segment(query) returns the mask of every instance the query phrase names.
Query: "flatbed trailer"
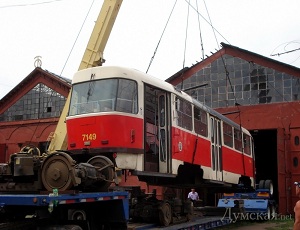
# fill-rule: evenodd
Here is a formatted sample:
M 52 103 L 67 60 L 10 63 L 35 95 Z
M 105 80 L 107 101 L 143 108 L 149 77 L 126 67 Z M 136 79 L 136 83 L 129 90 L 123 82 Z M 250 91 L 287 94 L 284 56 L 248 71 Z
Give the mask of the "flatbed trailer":
M 225 225 L 234 224 L 238 218 L 254 217 L 247 214 L 252 213 L 256 213 L 260 217 L 272 218 L 275 212 L 276 205 L 271 198 L 270 190 L 266 189 L 257 189 L 252 192 L 228 193 L 223 195 L 219 201 L 217 207 L 194 207 L 189 219 L 180 215 L 174 216 L 176 212 L 165 212 L 165 218 L 169 218 L 171 214 L 172 222 L 167 226 L 161 226 L 156 222 L 151 222 L 143 223 L 135 221 L 133 213 L 136 211 L 136 206 L 131 205 L 134 195 L 127 191 L 123 191 L 115 190 L 107 192 L 89 192 L 82 193 L 74 191 L 59 194 L 55 188 L 52 193 L 42 194 L 0 194 L 0 230 L 4 229 L 9 230 L 16 229 L 59 230 L 93 230 L 100 229 L 104 230 L 108 229 L 129 230 L 203 230 L 214 229 Z M 150 203 L 148 199 L 143 199 L 144 202 L 142 208 L 143 215 L 149 215 L 143 212 L 159 212 L 160 209 L 154 209 L 155 205 L 161 205 L 169 202 L 171 207 L 172 200 L 166 201 Z
M 0 194 L 0 224 L 0 229 L 40 229 L 38 230 L 71 229 L 78 230 L 85 229 L 89 230 L 100 229 L 127 229 L 127 225 L 129 218 L 129 201 L 127 192 L 116 191 L 112 192 L 61 194 L 54 193 L 46 194 Z
M 9 230 L 14 229 L 20 229 L 24 230 L 28 229 L 47 230 L 87 230 L 104 229 L 149 230 L 170 230 L 191 229 L 204 230 L 211 229 L 225 225 L 230 224 L 230 219 L 219 216 L 213 217 L 207 217 L 203 216 L 199 213 L 195 212 L 189 221 L 184 221 L 168 226 L 160 226 L 156 223 L 137 223 L 131 222 L 130 217 L 129 193 L 122 191 L 114 191 L 112 192 L 57 194 L 57 192 L 46 194 L 0 194 L 0 230 L 3 229 Z
M 129 223 L 128 226 L 128 230 L 202 230 L 215 229 L 215 228 L 227 225 L 231 223 L 231 219 L 220 216 L 210 217 L 198 216 L 196 217 L 195 217 L 191 220 L 187 222 L 172 225 L 164 227 L 160 226 L 158 226 L 155 224 L 145 224 Z
M 227 213 L 229 216 L 234 208 L 239 208 L 243 211 L 238 213 L 234 217 L 235 221 L 236 219 L 259 220 L 270 220 L 276 218 L 276 212 L 277 206 L 276 202 L 272 197 L 272 191 L 269 189 L 257 189 L 252 192 L 248 192 L 226 193 L 224 194 L 222 199 L 219 199 L 217 207 L 222 208 L 226 208 Z

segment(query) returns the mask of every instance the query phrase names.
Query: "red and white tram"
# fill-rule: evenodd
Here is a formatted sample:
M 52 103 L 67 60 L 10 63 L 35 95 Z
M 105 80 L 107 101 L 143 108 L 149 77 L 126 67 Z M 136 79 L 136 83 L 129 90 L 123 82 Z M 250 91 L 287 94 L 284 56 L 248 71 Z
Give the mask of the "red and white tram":
M 131 170 L 140 180 L 153 184 L 178 184 L 178 185 L 203 183 L 216 184 L 237 184 L 241 182 L 253 187 L 254 179 L 254 164 L 252 138 L 249 132 L 232 121 L 181 91 L 176 90 L 173 85 L 133 69 L 111 66 L 102 66 L 81 70 L 74 75 L 69 113 L 66 120 L 68 136 L 68 150 L 89 163 L 101 167 L 112 164 L 118 168 Z M 107 176 L 112 178 L 113 174 Z

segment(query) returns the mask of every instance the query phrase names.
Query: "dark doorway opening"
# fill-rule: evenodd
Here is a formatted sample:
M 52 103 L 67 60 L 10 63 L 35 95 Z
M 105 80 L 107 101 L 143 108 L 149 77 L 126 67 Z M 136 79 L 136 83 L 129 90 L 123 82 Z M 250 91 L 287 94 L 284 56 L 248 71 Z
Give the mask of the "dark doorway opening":
M 260 180 L 268 180 L 268 179 L 272 180 L 274 188 L 274 193 L 273 197 L 278 203 L 278 184 L 277 151 L 277 130 L 254 130 L 256 131 L 251 131 L 254 141 L 255 164 L 256 172 L 256 184 L 258 184 Z
M 0 144 L 0 163 L 5 163 L 6 161 L 6 144 Z

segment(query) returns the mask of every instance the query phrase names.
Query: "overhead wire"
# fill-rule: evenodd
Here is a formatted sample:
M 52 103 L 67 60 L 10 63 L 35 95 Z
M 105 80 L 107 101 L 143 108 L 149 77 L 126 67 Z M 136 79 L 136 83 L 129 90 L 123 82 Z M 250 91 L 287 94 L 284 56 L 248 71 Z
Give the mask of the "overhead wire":
M 63 67 L 59 76 L 61 76 L 64 70 L 72 52 L 76 44 L 80 34 L 86 21 L 89 14 L 93 5 L 95 0 L 93 0 L 87 13 L 79 31 L 75 40 L 70 51 Z M 48 0 L 50 1 L 46 1 L 34 3 L 18 4 L 12 5 L 0 6 L 0 8 L 20 7 L 29 6 L 39 5 L 52 3 L 54 2 L 65 1 L 63 0 Z
M 64 1 L 62 0 L 48 0 L 50 1 L 46 1 L 35 3 L 18 4 L 12 5 L 0 6 L 0 8 L 6 8 L 19 7 L 30 6 L 39 5 L 51 3 L 60 1 Z
M 46 1 L 34 3 L 30 3 L 22 4 L 12 5 L 0 6 L 1 9 L 5 8 L 20 7 L 32 6 L 39 5 L 47 4 L 55 2 L 64 1 L 62 0 L 49 0 L 51 1 Z M 34 136 L 41 122 L 40 123 L 40 119 L 38 119 L 38 122 L 35 128 L 31 137 L 30 136 L 29 144 L 31 144 Z M 51 98 L 53 97 L 54 89 L 51 93 L 50 97 L 48 99 L 47 105 L 50 101 L 51 103 Z M 41 86 L 39 83 L 39 91 L 37 92 L 41 93 Z M 42 118 L 40 116 L 40 107 L 39 109 L 38 118 Z
M 300 48 L 295 49 L 291 50 L 292 49 L 287 50 L 287 46 L 292 44 L 295 43 L 299 45 L 300 44 L 299 40 L 295 40 L 287 42 L 286 42 L 279 45 L 271 52 L 270 56 L 279 56 L 283 54 L 289 53 L 299 50 Z M 274 53 L 274 51 L 280 47 L 281 46 L 283 46 L 284 44 L 284 50 L 285 52 Z
M 69 53 L 65 63 L 59 76 L 61 76 L 63 72 L 68 61 L 77 41 L 85 23 L 88 16 L 90 12 L 95 0 L 93 0 L 89 9 L 83 22 L 75 40 L 71 49 Z M 18 7 L 31 6 L 38 5 L 47 4 L 55 2 L 63 1 L 65 0 L 50 0 L 48 1 L 38 2 L 34 3 L 18 4 L 2 6 L 0 6 L 0 8 L 5 8 Z
M 279 45 L 274 49 L 270 55 L 271 56 L 277 56 L 279 57 L 284 54 L 288 54 L 293 52 L 298 51 L 300 50 L 300 48 L 290 49 L 287 50 L 287 46 L 288 46 L 295 43 L 299 45 L 300 44 L 299 40 L 293 40 L 295 41 L 291 41 L 283 43 Z M 284 49 L 283 47 L 284 52 L 282 52 L 274 53 L 276 49 L 277 49 L 281 46 L 283 46 L 284 44 Z M 288 64 L 292 64 L 297 61 L 300 57 L 300 55 L 297 55 L 297 56 L 294 60 L 289 62 Z
M 295 48 L 297 49 L 294 49 L 283 52 L 275 54 L 271 54 L 271 56 L 280 56 L 280 55 L 289 53 L 294 52 L 298 50 L 300 50 L 300 48 Z

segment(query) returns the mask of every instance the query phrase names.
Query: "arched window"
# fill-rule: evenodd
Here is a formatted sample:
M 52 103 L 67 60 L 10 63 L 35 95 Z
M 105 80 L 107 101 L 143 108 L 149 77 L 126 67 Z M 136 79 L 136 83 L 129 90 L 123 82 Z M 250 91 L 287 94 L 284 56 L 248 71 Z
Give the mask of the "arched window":
M 299 136 L 295 136 L 294 139 L 294 144 L 298 146 L 299 144 Z
M 293 166 L 296 167 L 298 166 L 298 159 L 299 158 L 295 157 L 293 159 Z

